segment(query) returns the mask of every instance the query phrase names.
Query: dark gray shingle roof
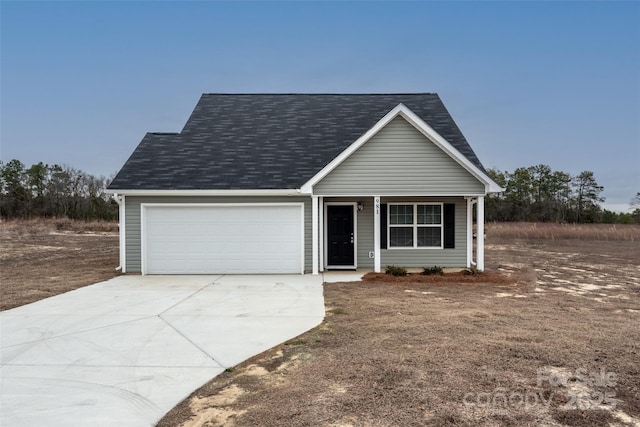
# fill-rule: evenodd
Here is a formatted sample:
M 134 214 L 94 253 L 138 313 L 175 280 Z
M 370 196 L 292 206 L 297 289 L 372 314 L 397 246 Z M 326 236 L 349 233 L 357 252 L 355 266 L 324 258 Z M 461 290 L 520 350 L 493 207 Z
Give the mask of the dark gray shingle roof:
M 480 169 L 482 165 L 446 109 L 437 94 L 424 93 L 420 94 L 203 94 L 182 131 L 176 134 L 147 134 L 108 187 L 113 190 L 151 189 L 155 190 L 224 189 L 295 189 L 300 187 L 341 152 L 372 127 L 386 114 L 401 102 L 427 123 Z

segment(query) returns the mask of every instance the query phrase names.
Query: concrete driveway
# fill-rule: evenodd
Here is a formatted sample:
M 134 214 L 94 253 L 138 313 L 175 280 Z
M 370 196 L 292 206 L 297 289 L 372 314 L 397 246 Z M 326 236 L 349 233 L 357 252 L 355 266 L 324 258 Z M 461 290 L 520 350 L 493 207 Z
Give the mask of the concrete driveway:
M 69 426 L 153 426 L 165 413 L 209 379 L 252 356 L 294 337 L 318 325 L 324 316 L 321 276 L 284 275 L 275 276 L 124 276 L 0 313 L 0 426 L 60 425 Z

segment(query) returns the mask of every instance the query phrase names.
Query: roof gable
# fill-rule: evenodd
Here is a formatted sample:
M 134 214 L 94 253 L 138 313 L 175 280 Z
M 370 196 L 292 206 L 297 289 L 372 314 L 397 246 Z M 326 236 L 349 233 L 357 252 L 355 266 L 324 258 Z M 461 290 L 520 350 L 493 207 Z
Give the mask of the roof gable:
M 483 171 L 482 165 L 437 95 L 427 93 L 423 94 L 206 94 L 202 96 L 180 134 L 147 134 L 109 186 L 111 190 L 247 190 L 299 189 L 333 160 L 371 129 L 391 111 L 401 103 L 459 152 L 461 156 L 478 170 Z
M 470 195 L 485 194 L 485 184 L 474 176 L 452 156 L 424 135 L 413 125 L 399 114 L 394 116 L 369 138 L 361 143 L 354 144 L 336 159 L 340 162 L 314 184 L 301 187 L 303 192 L 326 196 L 353 195 L 403 196 L 412 195 L 430 196 L 449 195 Z

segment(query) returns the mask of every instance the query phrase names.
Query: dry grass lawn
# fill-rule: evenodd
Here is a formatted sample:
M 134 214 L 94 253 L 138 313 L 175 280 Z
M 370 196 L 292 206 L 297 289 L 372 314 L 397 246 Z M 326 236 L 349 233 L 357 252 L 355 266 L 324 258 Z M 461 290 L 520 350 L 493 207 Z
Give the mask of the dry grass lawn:
M 109 222 L 83 222 L 64 219 L 47 220 L 38 219 L 25 221 L 4 221 L 0 223 L 0 310 L 6 310 L 114 277 L 117 273 L 114 269 L 119 264 L 117 224 Z
M 405 277 L 381 281 L 371 276 L 364 282 L 325 284 L 326 319 L 322 325 L 293 340 L 256 357 L 215 378 L 170 412 L 158 425 L 164 426 L 501 426 L 640 426 L 640 248 L 637 240 L 625 240 L 580 238 L 493 239 L 489 230 L 487 252 L 489 274 L 477 277 Z M 593 235 L 595 231 L 584 225 L 583 234 Z M 599 382 L 596 376 L 608 376 Z
M 572 224 L 515 222 L 509 223 L 505 222 L 503 223 L 490 223 L 486 225 L 487 233 L 495 239 L 534 239 L 557 240 L 576 240 L 621 241 L 640 241 L 640 226 L 632 224 Z
M 159 426 L 501 426 L 640 426 L 640 257 L 639 228 L 604 229 L 600 226 L 558 226 L 552 234 L 549 227 L 529 224 L 511 225 L 489 224 L 486 254 L 489 274 L 478 276 L 442 276 L 393 278 L 370 276 L 363 282 L 329 284 L 325 285 L 326 318 L 322 325 L 293 340 L 256 357 L 213 379 L 165 416 Z M 112 277 L 118 261 L 117 235 L 113 224 L 74 224 L 64 222 L 2 223 L 0 238 L 2 281 L 0 307 L 6 309 Z

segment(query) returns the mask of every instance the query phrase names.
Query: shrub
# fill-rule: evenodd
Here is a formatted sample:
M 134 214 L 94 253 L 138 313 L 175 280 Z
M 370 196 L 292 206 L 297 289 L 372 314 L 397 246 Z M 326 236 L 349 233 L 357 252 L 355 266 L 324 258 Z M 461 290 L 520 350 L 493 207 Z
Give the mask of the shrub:
M 482 273 L 480 270 L 478 270 L 476 266 L 472 265 L 472 266 L 463 270 L 464 275 L 478 275 Z
M 423 270 L 422 275 L 442 275 L 443 273 L 443 268 L 438 266 L 435 266 L 431 267 L 424 267 Z
M 387 266 L 384 273 L 389 274 L 395 276 L 406 276 L 407 272 L 406 268 L 394 266 L 393 265 L 391 266 Z

